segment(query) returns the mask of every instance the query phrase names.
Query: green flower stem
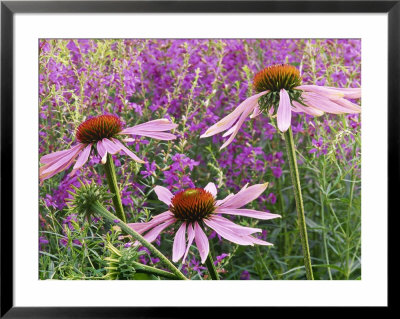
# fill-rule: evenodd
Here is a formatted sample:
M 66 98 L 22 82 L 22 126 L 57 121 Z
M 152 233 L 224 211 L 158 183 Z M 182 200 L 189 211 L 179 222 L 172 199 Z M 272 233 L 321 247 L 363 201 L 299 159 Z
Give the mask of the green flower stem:
M 297 211 L 298 221 L 298 225 L 300 233 L 302 247 L 303 251 L 304 259 L 304 263 L 306 271 L 306 276 L 308 280 L 314 280 L 312 268 L 311 264 L 311 260 L 307 235 L 307 231 L 306 227 L 304 210 L 302 197 L 300 181 L 297 165 L 296 152 L 291 127 L 284 133 L 284 135 L 288 156 L 291 175 L 294 192 Z
M 175 274 L 162 270 L 149 266 L 136 262 L 134 262 L 133 260 L 132 265 L 135 269 L 137 273 L 143 273 L 152 274 L 158 276 L 162 276 L 162 277 L 170 279 L 175 280 L 179 279 Z
M 120 191 L 118 187 L 116 178 L 115 169 L 112 157 L 112 155 L 108 153 L 107 156 L 107 160 L 104 166 L 105 171 L 107 180 L 110 190 L 114 195 L 112 199 L 117 216 L 125 223 L 126 223 L 126 217 L 123 209 L 120 195 Z
M 212 280 L 220 280 L 219 276 L 218 275 L 217 271 L 215 267 L 213 259 L 211 255 L 211 252 L 209 252 L 209 253 L 206 260 L 206 265 L 211 276 Z
M 119 221 L 117 217 L 111 213 L 105 208 L 97 201 L 91 205 L 92 209 L 98 214 L 113 223 L 117 224 L 123 231 L 129 235 L 135 240 L 139 241 L 142 245 L 149 249 L 152 254 L 160 259 L 162 263 L 170 269 L 172 273 L 176 275 L 177 279 L 184 280 L 188 280 L 168 259 L 158 250 L 150 243 L 139 234 L 122 221 Z
M 284 218 L 280 218 L 280 222 L 282 226 L 283 223 L 284 233 L 284 237 L 283 252 L 284 256 L 288 256 L 289 250 L 289 235 L 287 229 L 287 220 Z M 277 178 L 277 185 L 279 190 L 278 194 L 279 200 L 279 207 L 281 216 L 286 217 L 283 215 L 285 215 L 284 211 L 285 211 L 284 207 L 285 205 L 283 196 L 282 191 L 282 187 L 281 183 L 280 178 Z

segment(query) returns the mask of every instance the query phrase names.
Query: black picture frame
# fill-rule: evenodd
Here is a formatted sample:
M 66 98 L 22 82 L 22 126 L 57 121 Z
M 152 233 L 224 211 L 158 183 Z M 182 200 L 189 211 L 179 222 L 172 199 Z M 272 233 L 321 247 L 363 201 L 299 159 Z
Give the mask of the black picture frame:
M 134 12 L 138 13 L 153 12 L 185 13 L 198 12 L 216 13 L 229 12 L 240 12 L 253 13 L 257 12 L 280 13 L 388 13 L 388 19 L 388 138 L 388 203 L 389 211 L 396 214 L 400 211 L 397 199 L 398 195 L 397 186 L 399 182 L 399 173 L 400 127 L 398 123 L 400 110 L 400 0 L 392 1 L 358 1 L 1 1 L 1 203 L 0 226 L 1 276 L 0 281 L 1 289 L 0 318 L 130 318 L 157 317 L 174 318 L 188 315 L 188 309 L 173 307 L 169 308 L 93 307 L 60 307 L 56 308 L 44 307 L 27 308 L 14 306 L 13 297 L 13 247 L 11 239 L 13 235 L 13 194 L 13 127 L 13 39 L 13 28 L 14 14 L 19 13 L 119 13 Z M 211 309 L 213 315 L 226 314 L 226 308 Z M 298 315 L 308 309 L 295 307 L 289 308 Z M 387 305 L 386 309 L 390 309 L 390 298 Z M 388 226 L 394 227 L 394 223 L 389 222 Z M 390 241 L 388 236 L 388 248 Z

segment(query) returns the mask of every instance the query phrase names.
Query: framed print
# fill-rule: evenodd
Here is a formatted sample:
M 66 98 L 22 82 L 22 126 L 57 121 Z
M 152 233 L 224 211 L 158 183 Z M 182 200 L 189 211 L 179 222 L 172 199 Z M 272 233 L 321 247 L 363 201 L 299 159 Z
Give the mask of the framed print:
M 186 307 L 212 307 L 216 313 L 230 307 L 289 307 L 296 310 L 308 307 L 388 307 L 388 212 L 396 209 L 393 185 L 398 182 L 399 23 L 400 3 L 394 1 L 3 1 L 1 11 L 1 317 L 174 317 L 184 315 Z

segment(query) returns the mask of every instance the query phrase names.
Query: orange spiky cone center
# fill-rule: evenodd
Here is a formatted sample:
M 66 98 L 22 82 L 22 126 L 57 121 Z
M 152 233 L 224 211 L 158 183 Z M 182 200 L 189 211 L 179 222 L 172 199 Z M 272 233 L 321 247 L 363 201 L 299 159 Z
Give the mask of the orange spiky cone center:
M 275 92 L 279 92 L 281 89 L 290 90 L 297 86 L 301 85 L 301 78 L 299 70 L 295 67 L 291 65 L 283 64 L 275 64 L 277 65 L 272 65 L 265 68 L 256 74 L 253 81 L 253 88 L 258 92 L 262 92 L 267 90 Z
M 215 206 L 215 200 L 212 194 L 205 190 L 200 188 L 191 188 L 180 192 L 173 197 L 171 201 L 170 210 L 174 215 L 178 219 L 182 221 L 191 222 L 200 221 L 207 217 L 214 212 Z
M 122 122 L 117 116 L 113 115 L 103 115 L 94 117 L 87 120 L 78 126 L 76 136 L 79 142 L 87 144 L 96 142 L 101 140 L 104 138 L 108 138 L 115 137 L 118 133 L 122 131 Z

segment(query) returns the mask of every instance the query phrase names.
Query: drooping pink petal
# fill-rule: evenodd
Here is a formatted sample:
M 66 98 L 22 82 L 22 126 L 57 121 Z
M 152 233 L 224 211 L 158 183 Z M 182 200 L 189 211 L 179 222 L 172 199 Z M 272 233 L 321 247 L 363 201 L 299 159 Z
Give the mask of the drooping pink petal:
M 102 144 L 104 148 L 105 148 L 107 152 L 111 154 L 115 154 L 119 152 L 122 149 L 119 146 L 112 141 L 106 138 L 105 137 L 102 141 Z
M 240 117 L 238 121 L 235 125 L 235 129 L 232 133 L 228 140 L 220 147 L 220 150 L 228 146 L 233 140 L 237 134 L 246 118 L 247 118 L 257 104 L 257 100 L 254 100 L 251 105 L 250 102 L 247 107 L 243 112 Z
M 220 206 L 224 203 L 229 199 L 233 197 L 234 196 L 236 195 L 234 194 L 230 194 L 225 197 L 225 198 L 221 200 L 217 200 L 216 202 L 216 206 Z M 248 187 L 248 183 L 246 183 L 238 193 L 242 192 L 243 191 Z
M 255 218 L 263 220 L 267 220 L 281 217 L 281 215 L 264 212 L 255 210 L 247 209 L 220 208 L 215 209 L 215 213 L 220 213 L 225 214 L 242 216 Z
M 63 171 L 69 168 L 69 167 L 72 163 L 72 159 L 71 161 L 67 163 L 61 167 L 59 169 L 52 172 L 49 172 L 45 174 L 41 174 L 43 173 L 39 170 L 39 175 L 40 185 L 42 185 L 43 181 L 50 178 L 55 175 L 62 171 Z M 42 167 L 45 168 L 45 166 Z
M 258 232 L 262 232 L 261 228 L 256 228 L 243 226 L 236 224 L 228 219 L 221 216 L 219 216 L 215 214 L 213 214 L 209 219 L 216 222 L 220 225 L 231 230 L 232 231 L 236 234 L 240 236 L 245 236 Z
M 233 231 L 232 230 L 225 227 L 216 221 L 211 219 L 204 219 L 204 223 L 209 227 L 215 231 L 224 238 L 230 241 L 240 245 L 253 245 L 253 242 L 247 238 L 243 236 L 241 236 L 237 234 Z
M 172 217 L 174 216 L 172 212 L 168 210 L 169 211 L 166 211 L 153 217 L 150 221 L 151 222 L 155 222 L 155 221 L 159 222 L 160 220 L 164 221 L 168 219 L 168 217 Z
M 154 241 L 163 230 L 172 224 L 176 222 L 176 218 L 172 218 L 155 227 L 151 230 L 145 235 L 143 237 L 149 242 L 150 242 Z
M 61 158 L 65 157 L 66 156 L 71 153 L 74 153 L 77 149 L 81 149 L 83 147 L 81 143 L 78 143 L 69 149 L 61 151 L 54 152 L 43 156 L 40 160 L 40 163 L 46 164 L 55 162 Z
M 118 140 L 116 139 L 112 139 L 113 142 L 118 145 L 121 149 L 122 150 L 129 156 L 134 160 L 137 162 L 142 163 L 146 163 L 138 157 L 133 153 Z
M 173 246 L 173 250 L 172 261 L 176 262 L 182 257 L 185 252 L 186 246 L 186 237 L 185 239 L 186 231 L 186 222 L 183 222 L 182 224 L 176 233 L 174 240 Z
M 325 97 L 332 100 L 333 100 L 345 97 L 343 92 L 333 89 L 321 86 L 315 85 L 302 85 L 294 88 L 297 89 L 302 90 L 305 92 L 312 92 Z
M 306 104 L 312 107 L 323 111 L 328 113 L 337 114 L 348 113 L 352 113 L 352 111 L 336 103 L 336 101 L 333 101 L 323 96 L 318 95 L 314 93 L 304 93 L 303 95 L 305 103 Z
M 361 108 L 360 106 L 345 99 L 338 99 L 340 100 L 335 100 L 336 103 L 345 108 L 349 110 L 348 114 L 349 113 L 359 113 L 361 112 Z
M 142 223 L 128 223 L 127 225 L 138 233 L 141 234 L 148 230 L 157 226 L 159 224 L 157 224 L 150 222 L 144 223 L 144 222 Z M 161 221 L 160 223 L 162 223 Z
M 252 236 L 248 236 L 253 243 L 260 245 L 269 246 L 273 246 L 273 244 L 262 240 L 258 238 L 256 238 Z
M 233 197 L 234 195 L 235 194 L 231 194 L 227 195 L 224 199 L 220 200 L 217 200 L 215 204 L 217 208 L 219 206 L 220 206 L 224 203 L 229 199 Z
M 268 183 L 263 183 L 265 184 L 259 184 L 253 185 L 247 188 L 243 189 L 236 194 L 231 197 L 219 206 L 221 208 L 239 208 L 243 206 L 257 198 L 264 192 L 268 185 Z
M 74 166 L 72 172 L 68 175 L 72 176 L 74 175 L 76 171 L 82 167 L 87 161 L 91 152 L 92 144 L 90 144 L 86 146 L 80 154 Z
M 260 109 L 258 104 L 257 104 L 253 111 L 253 112 L 250 116 L 251 120 L 252 119 L 258 116 L 262 113 Z
M 155 186 L 154 190 L 158 197 L 158 199 L 165 203 L 167 206 L 171 205 L 171 199 L 172 199 L 174 195 L 166 188 L 162 186 L 157 186 L 159 185 Z
M 166 133 L 162 131 L 167 131 L 175 128 L 179 125 L 173 123 L 166 119 L 158 119 L 160 120 L 155 120 L 144 123 L 131 127 L 125 129 L 119 134 L 126 134 L 144 136 L 154 138 L 161 140 L 171 140 L 176 139 L 176 136 L 170 133 Z
M 104 164 L 106 163 L 107 159 L 107 151 L 105 147 L 104 148 L 103 143 L 101 140 L 97 142 L 97 147 L 96 147 L 99 154 L 101 158 L 101 163 Z
M 211 193 L 215 198 L 217 194 L 217 189 L 214 183 L 211 182 L 207 184 L 204 188 L 204 190 L 209 191 L 207 192 Z
M 173 140 L 177 138 L 176 136 L 170 133 L 161 132 L 157 132 L 139 131 L 139 130 L 134 134 L 136 135 L 148 137 L 153 138 L 160 140 Z
M 52 165 L 54 165 L 52 163 L 44 165 L 39 170 L 40 185 L 43 181 L 49 178 L 50 178 L 60 172 L 65 170 L 69 168 L 69 167 L 72 163 L 77 155 L 77 154 L 74 156 L 67 162 L 61 166 L 60 166 L 56 169 L 52 171 L 49 171 L 45 173 L 42 173 L 46 170 Z
M 55 160 L 47 164 L 41 168 L 41 175 L 45 175 L 56 171 L 59 172 L 65 169 L 65 166 L 67 163 L 71 165 L 73 158 L 74 160 L 84 146 L 83 144 L 79 144 L 79 147 L 73 148 L 73 151 L 65 153 L 64 153 L 63 157 L 59 157 Z
M 150 229 L 172 218 L 174 216 L 173 215 L 170 211 L 166 211 L 166 212 L 160 214 L 154 217 L 149 222 L 133 223 L 126 224 L 130 227 L 136 231 L 140 234 L 141 234 Z
M 194 225 L 195 239 L 196 245 L 199 251 L 201 259 L 201 262 L 204 263 L 207 258 L 209 251 L 209 243 L 207 237 L 197 222 L 195 222 Z
M 209 137 L 226 130 L 230 128 L 246 109 L 250 108 L 253 110 L 258 98 L 268 93 L 270 91 L 265 91 L 260 93 L 259 93 L 250 97 L 245 100 L 232 112 L 228 115 L 212 126 L 203 134 L 199 137 L 202 138 Z
M 154 132 L 159 131 L 165 131 L 175 129 L 178 125 L 171 122 L 170 120 L 166 119 L 156 119 L 158 120 L 154 120 L 150 121 L 124 129 L 121 133 L 122 134 L 137 134 L 135 133 L 137 130 L 146 131 L 150 131 Z
M 361 98 L 361 88 L 342 88 L 330 87 L 326 87 L 326 88 L 338 91 L 342 93 L 343 93 L 345 98 L 356 99 Z
M 289 95 L 286 90 L 282 89 L 280 91 L 280 99 L 278 108 L 277 113 L 277 123 L 278 127 L 281 132 L 286 132 L 286 131 L 289 127 L 291 123 L 291 104 Z
M 188 242 L 186 250 L 182 260 L 182 263 L 184 263 L 186 259 L 188 253 L 191 245 L 194 239 L 195 235 L 195 233 L 192 224 L 188 224 L 187 230 L 188 236 Z
M 324 114 L 324 112 L 320 110 L 314 108 L 310 106 L 307 107 L 295 101 L 293 101 L 292 104 L 294 107 L 293 111 L 296 112 L 303 112 L 312 116 L 320 116 Z
M 238 125 L 236 124 L 234 125 L 221 136 L 226 137 L 234 133 Z

